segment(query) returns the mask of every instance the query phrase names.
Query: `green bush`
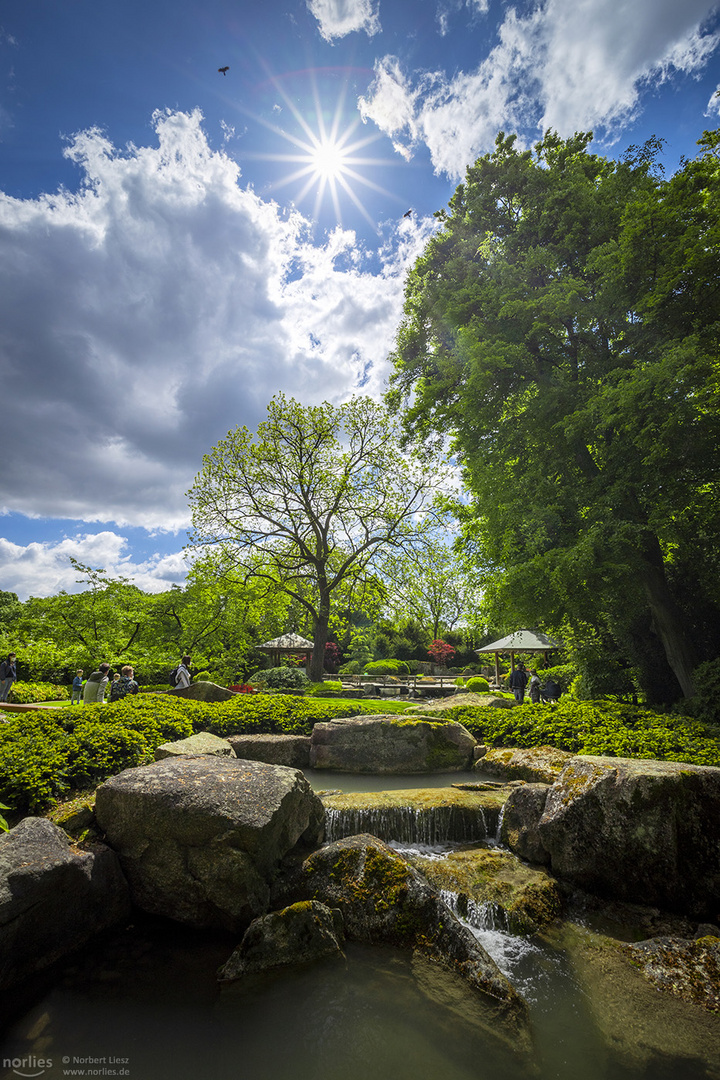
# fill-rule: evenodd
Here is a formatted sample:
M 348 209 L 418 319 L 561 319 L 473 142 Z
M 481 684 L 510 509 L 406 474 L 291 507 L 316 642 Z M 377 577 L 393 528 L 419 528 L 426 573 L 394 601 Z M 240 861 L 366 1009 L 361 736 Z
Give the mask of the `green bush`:
M 310 683 L 306 691 L 306 696 L 319 697 L 329 695 L 336 695 L 342 691 L 342 682 L 333 680 L 324 680 L 323 682 L 317 683 Z
M 462 724 L 486 745 L 525 747 L 549 745 L 581 754 L 678 761 L 701 765 L 720 766 L 720 740 L 715 729 L 690 718 L 657 714 L 639 706 L 607 701 L 581 702 L 566 698 L 555 706 L 529 704 L 508 710 L 495 709 L 491 706 L 454 706 L 445 715 Z
M 46 701 L 58 701 L 70 699 L 70 692 L 66 686 L 43 682 L 33 683 L 16 681 L 12 686 L 8 698 L 8 702 L 16 704 L 25 704 L 38 703 Z
M 474 693 L 485 693 L 489 691 L 489 684 L 488 680 L 481 676 L 475 676 L 468 679 L 465 684 L 468 691 Z
M 212 681 L 212 677 L 210 671 L 201 671 L 196 674 L 193 678 L 193 682 Z
M 407 663 L 403 661 L 394 659 L 388 659 L 369 662 L 364 666 L 364 673 L 371 675 L 405 675 L 409 674 L 409 668 Z
M 347 674 L 351 675 L 360 674 L 362 669 L 361 663 L 357 660 L 350 660 L 338 669 L 338 674 Z
M 682 702 L 680 707 L 702 722 L 714 724 L 720 724 L 720 658 L 699 665 L 693 672 L 695 691 L 693 698 Z
M 263 671 L 257 672 L 252 681 L 270 689 L 286 690 L 291 689 L 304 689 L 308 686 L 309 680 L 304 670 L 299 668 L 277 667 Z
M 562 693 L 567 693 L 570 689 L 572 683 L 578 674 L 577 669 L 574 664 L 563 664 L 548 668 L 539 669 L 538 673 L 541 680 L 541 687 L 548 679 L 552 679 L 560 688 Z

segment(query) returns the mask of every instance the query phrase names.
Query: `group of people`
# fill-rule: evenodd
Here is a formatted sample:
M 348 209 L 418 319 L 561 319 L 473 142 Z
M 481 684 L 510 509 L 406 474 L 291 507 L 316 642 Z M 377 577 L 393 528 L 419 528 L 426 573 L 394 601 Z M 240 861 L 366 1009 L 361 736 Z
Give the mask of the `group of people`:
M 6 702 L 13 684 L 16 680 L 16 653 L 10 653 L 7 658 L 0 663 L 0 702 Z
M 557 701 L 560 695 L 560 687 L 550 678 L 546 679 L 544 687 L 541 688 L 541 682 L 536 669 L 530 669 L 529 673 L 524 664 L 520 662 L 512 671 L 508 680 L 508 686 L 512 691 L 518 704 L 523 704 L 526 687 L 531 704 Z
M 124 666 L 110 678 L 110 665 L 106 663 L 101 663 L 97 671 L 93 672 L 83 684 L 83 669 L 78 669 L 72 685 L 71 705 L 103 703 L 109 685 L 109 698 L 110 702 L 118 701 L 128 694 L 137 694 L 139 689 L 138 683 L 134 680 L 134 668 L 130 665 Z

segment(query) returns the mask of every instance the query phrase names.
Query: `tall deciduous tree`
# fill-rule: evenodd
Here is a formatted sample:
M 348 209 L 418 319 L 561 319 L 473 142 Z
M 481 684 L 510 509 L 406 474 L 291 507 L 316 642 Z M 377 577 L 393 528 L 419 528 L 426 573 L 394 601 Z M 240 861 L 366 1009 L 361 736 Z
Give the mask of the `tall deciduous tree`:
M 409 403 L 405 421 L 412 432 L 452 434 L 475 500 L 465 533 L 485 569 L 489 591 L 529 617 L 555 619 L 594 612 L 628 637 L 642 624 L 656 635 L 684 696 L 693 694 L 692 669 L 702 655 L 703 633 L 713 620 L 700 620 L 687 585 L 692 576 L 711 605 L 720 601 L 707 541 L 717 523 L 720 452 L 718 356 L 720 278 L 717 140 L 707 135 L 702 156 L 665 182 L 653 166 L 658 140 L 614 163 L 589 152 L 587 133 L 565 140 L 550 132 L 532 151 L 520 152 L 501 132 L 494 153 L 477 160 L 441 217 L 442 227 L 408 277 L 404 320 L 397 338 L 390 404 Z
M 193 544 L 204 546 L 218 544 L 233 550 L 249 576 L 277 583 L 309 613 L 313 627 L 314 648 L 310 673 L 314 680 L 321 679 L 333 597 L 341 589 L 349 607 L 349 586 L 364 587 L 373 576 L 376 559 L 390 548 L 403 550 L 417 543 L 442 479 L 437 470 L 421 457 L 401 450 L 399 429 L 383 407 L 367 398 L 356 398 L 337 408 L 327 403 L 309 408 L 279 393 L 269 403 L 267 419 L 259 425 L 255 440 L 245 427 L 233 430 L 208 454 L 189 494 L 194 524 Z

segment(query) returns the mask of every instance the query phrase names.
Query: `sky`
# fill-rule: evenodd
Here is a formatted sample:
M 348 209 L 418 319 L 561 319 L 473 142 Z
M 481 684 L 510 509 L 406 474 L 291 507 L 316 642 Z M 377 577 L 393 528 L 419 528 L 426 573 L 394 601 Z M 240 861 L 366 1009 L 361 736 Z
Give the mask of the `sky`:
M 233 427 L 255 428 L 278 390 L 307 404 L 340 403 L 355 394 L 382 396 L 402 307 L 404 276 L 437 226 L 432 214 L 446 205 L 469 164 L 492 149 L 497 132 L 515 133 L 529 147 L 550 127 L 565 137 L 580 129 L 595 132 L 594 150 L 615 158 L 654 135 L 663 138 L 666 174 L 694 154 L 701 131 L 719 126 L 720 9 L 702 0 L 275 0 L 0 0 L 0 587 L 24 598 L 80 589 L 70 557 L 156 592 L 183 582 L 189 516 L 186 494 L 207 453 Z

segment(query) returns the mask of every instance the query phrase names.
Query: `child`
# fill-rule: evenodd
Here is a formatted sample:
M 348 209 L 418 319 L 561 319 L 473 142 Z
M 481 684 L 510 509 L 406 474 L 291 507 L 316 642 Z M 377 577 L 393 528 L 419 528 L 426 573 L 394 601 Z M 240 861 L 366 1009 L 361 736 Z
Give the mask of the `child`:
M 79 669 L 77 672 L 72 684 L 71 705 L 82 704 L 82 692 L 83 682 L 82 677 L 83 673 L 83 669 Z

